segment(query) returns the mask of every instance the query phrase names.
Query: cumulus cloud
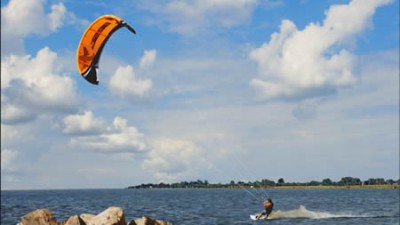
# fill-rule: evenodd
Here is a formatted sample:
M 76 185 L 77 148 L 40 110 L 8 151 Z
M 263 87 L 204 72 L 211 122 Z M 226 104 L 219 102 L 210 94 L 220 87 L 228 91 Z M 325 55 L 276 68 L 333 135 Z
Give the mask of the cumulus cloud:
M 153 172 L 158 180 L 166 182 L 176 181 L 182 178 L 189 173 L 194 173 L 198 165 L 204 165 L 205 161 L 202 157 L 204 153 L 203 149 L 197 146 L 193 142 L 186 140 L 181 139 L 165 138 L 160 138 L 153 141 L 150 147 L 151 149 L 147 157 L 142 164 L 142 168 L 148 171 Z
M 145 49 L 144 54 L 140 61 L 140 68 L 145 68 L 151 66 L 154 62 L 156 58 L 157 52 L 156 50 L 146 50 Z
M 71 144 L 85 149 L 89 149 L 96 152 L 109 153 L 133 153 L 144 152 L 147 148 L 144 135 L 135 127 L 127 125 L 127 120 L 123 118 L 119 117 L 115 117 L 112 126 L 107 128 L 105 132 L 96 135 L 92 135 L 78 136 L 71 139 Z M 77 119 L 82 121 L 82 118 Z
M 161 15 L 163 19 L 162 21 L 159 17 L 151 22 L 153 22 L 171 31 L 186 35 L 191 35 L 203 32 L 206 29 L 212 26 L 223 27 L 231 27 L 249 21 L 252 12 L 258 0 L 238 0 L 234 1 L 228 0 L 199 0 L 181 1 L 171 0 L 169 1 L 143 1 L 142 7 L 155 15 Z
M 23 43 L 22 38 L 30 34 L 47 35 L 52 32 L 54 32 L 63 24 L 67 11 L 63 3 L 56 3 L 51 5 L 51 12 L 46 13 L 44 8 L 45 0 L 10 0 L 7 5 L 1 8 L 1 28 L 2 54 L 15 53 L 19 54 L 23 53 Z
M 23 123 L 27 122 L 32 121 L 36 118 L 36 114 L 28 111 L 28 110 L 21 108 L 11 104 L 9 104 L 5 101 L 2 101 L 2 105 L 4 104 L 4 106 L 2 106 L 1 114 L 1 119 L 2 123 L 9 124 L 14 124 Z
M 137 78 L 133 66 L 126 66 L 124 67 L 119 67 L 110 79 L 109 84 L 112 91 L 120 95 L 125 96 L 142 96 L 151 89 L 152 85 L 152 81 L 149 79 L 141 79 Z
M 57 54 L 46 47 L 38 51 L 36 58 L 29 55 L 20 56 L 12 55 L 4 58 L 1 63 L 1 89 L 2 96 L 1 101 L 3 110 L 1 111 L 2 121 L 6 123 L 14 123 L 27 121 L 33 119 L 38 115 L 49 112 L 65 112 L 74 110 L 76 98 L 74 90 L 74 83 L 72 79 L 66 76 L 59 74 L 56 67 L 57 59 Z
M 87 135 L 96 134 L 100 133 L 105 130 L 105 123 L 103 119 L 97 118 L 94 117 L 92 112 L 90 111 L 86 111 L 82 114 L 70 115 L 64 118 L 64 126 L 63 133 L 73 135 Z
M 271 98 L 301 99 L 330 94 L 335 92 L 340 88 L 351 86 L 357 82 L 357 77 L 354 73 L 354 65 L 356 58 L 349 50 L 345 48 L 347 42 L 352 40 L 361 32 L 370 26 L 370 21 L 377 7 L 381 6 L 392 1 L 390 0 L 353 0 L 349 4 L 331 6 L 326 13 L 326 17 L 322 24 L 315 23 L 311 23 L 302 30 L 298 30 L 295 24 L 289 20 L 283 20 L 281 24 L 279 33 L 272 34 L 270 41 L 264 44 L 260 47 L 251 51 L 249 56 L 258 63 L 259 77 L 255 78 L 250 81 L 250 85 L 259 90 L 263 97 Z

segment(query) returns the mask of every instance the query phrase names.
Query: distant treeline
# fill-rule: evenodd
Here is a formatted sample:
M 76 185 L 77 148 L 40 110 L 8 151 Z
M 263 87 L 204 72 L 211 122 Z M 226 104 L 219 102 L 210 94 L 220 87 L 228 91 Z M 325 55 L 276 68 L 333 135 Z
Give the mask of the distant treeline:
M 271 180 L 265 179 L 260 181 L 248 182 L 240 181 L 236 182 L 232 180 L 230 183 L 210 183 L 206 180 L 188 181 L 184 181 L 177 183 L 163 183 L 155 184 L 151 183 L 134 186 L 129 186 L 128 189 L 135 189 L 158 188 L 258 188 L 265 187 L 263 188 L 274 187 L 279 187 L 314 186 L 342 186 L 383 185 L 393 185 L 395 184 L 400 185 L 400 179 L 396 181 L 392 179 L 386 180 L 382 178 L 371 178 L 362 182 L 359 178 L 348 177 L 344 177 L 339 181 L 335 182 L 328 178 L 321 181 L 299 182 L 285 182 L 283 178 L 279 178 L 277 182 Z

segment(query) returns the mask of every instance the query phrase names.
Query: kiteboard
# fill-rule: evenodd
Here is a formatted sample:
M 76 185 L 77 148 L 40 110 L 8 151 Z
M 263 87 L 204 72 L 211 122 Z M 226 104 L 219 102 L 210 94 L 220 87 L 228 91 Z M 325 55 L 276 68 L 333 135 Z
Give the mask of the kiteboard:
M 258 218 L 257 219 L 257 215 L 260 215 L 258 214 L 252 214 L 254 215 L 250 215 L 250 219 L 253 220 L 262 220 L 269 219 L 271 218 L 267 218 L 266 215 L 263 215 Z

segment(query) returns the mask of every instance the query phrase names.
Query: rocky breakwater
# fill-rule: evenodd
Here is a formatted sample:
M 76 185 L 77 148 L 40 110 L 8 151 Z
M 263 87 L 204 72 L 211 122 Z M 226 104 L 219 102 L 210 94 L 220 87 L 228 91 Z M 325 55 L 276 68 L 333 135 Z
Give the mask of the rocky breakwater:
M 88 214 L 75 215 L 70 217 L 64 221 L 58 222 L 57 221 L 50 209 L 39 209 L 31 212 L 22 217 L 21 218 L 21 222 L 16 225 L 172 225 L 172 223 L 166 221 L 162 221 L 150 218 L 146 216 L 133 220 L 128 223 L 126 222 L 124 214 L 123 209 L 119 207 L 110 207 L 102 212 L 96 215 Z

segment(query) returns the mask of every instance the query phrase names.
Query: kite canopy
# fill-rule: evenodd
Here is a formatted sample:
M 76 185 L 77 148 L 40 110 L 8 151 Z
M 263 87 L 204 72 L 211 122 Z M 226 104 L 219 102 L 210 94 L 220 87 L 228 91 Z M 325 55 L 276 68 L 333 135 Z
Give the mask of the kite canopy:
M 98 18 L 87 28 L 80 41 L 77 51 L 77 64 L 78 70 L 83 77 L 89 82 L 93 84 L 98 84 L 99 80 L 97 76 L 97 70 L 100 57 L 102 51 L 107 41 L 112 34 L 121 27 L 125 27 L 133 33 L 136 34 L 135 30 L 129 25 L 124 21 L 118 17 L 113 15 L 105 15 Z

